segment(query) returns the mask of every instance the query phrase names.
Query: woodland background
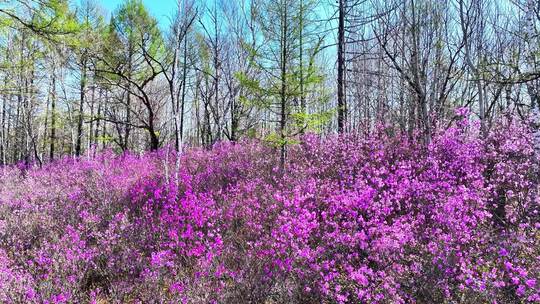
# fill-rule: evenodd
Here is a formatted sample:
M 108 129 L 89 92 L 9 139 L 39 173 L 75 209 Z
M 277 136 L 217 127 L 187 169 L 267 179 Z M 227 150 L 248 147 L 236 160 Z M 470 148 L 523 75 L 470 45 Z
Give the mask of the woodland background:
M 16 0 L 0 2 L 1 106 L 0 163 L 5 164 L 21 161 L 41 163 L 65 155 L 77 156 L 106 148 L 139 151 L 156 149 L 169 143 L 179 151 L 184 145 L 211 146 L 218 141 L 252 137 L 265 139 L 281 147 L 284 159 L 287 143 L 308 130 L 324 134 L 347 131 L 370 132 L 377 122 L 383 121 L 410 133 L 418 127 L 427 142 L 437 125 L 452 119 L 456 107 L 468 107 L 486 130 L 491 128 L 495 118 L 502 113 L 513 113 L 523 118 L 538 107 L 540 4 L 533 0 L 457 0 L 445 1 L 391 0 L 387 1 L 265 0 L 211 1 L 179 0 L 176 7 L 172 7 L 169 22 L 160 22 L 149 13 L 142 1 L 127 0 L 110 14 L 100 7 L 100 1 Z

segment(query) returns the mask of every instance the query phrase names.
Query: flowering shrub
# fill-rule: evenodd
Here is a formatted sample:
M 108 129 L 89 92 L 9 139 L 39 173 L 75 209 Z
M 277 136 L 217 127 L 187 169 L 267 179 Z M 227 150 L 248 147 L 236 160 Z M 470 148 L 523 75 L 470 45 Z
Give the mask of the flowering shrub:
M 22 166 L 4 167 L 0 173 L 0 303 L 239 303 L 243 302 L 360 303 L 489 303 L 539 302 L 540 252 L 538 180 L 538 166 L 527 125 L 516 119 L 505 118 L 484 137 L 479 135 L 478 128 L 464 120 L 452 128 L 436 133 L 428 146 L 406 136 L 391 135 L 383 128 L 366 137 L 353 134 L 323 138 L 309 133 L 289 149 L 285 174 L 279 169 L 279 152 L 256 141 L 219 144 L 211 150 L 193 149 L 178 157 L 166 149 L 140 156 L 128 154 L 116 156 L 107 151 L 93 159 L 64 159 L 39 168 Z

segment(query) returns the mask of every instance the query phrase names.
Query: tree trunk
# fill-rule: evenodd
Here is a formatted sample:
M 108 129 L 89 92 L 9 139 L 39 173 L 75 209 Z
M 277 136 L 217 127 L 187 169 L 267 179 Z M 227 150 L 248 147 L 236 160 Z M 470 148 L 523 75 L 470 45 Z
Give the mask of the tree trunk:
M 287 42 L 288 20 L 287 21 L 288 16 L 287 5 L 283 5 L 284 14 L 281 21 L 282 22 L 281 45 L 281 56 L 280 79 L 281 83 L 280 100 L 280 125 L 279 129 L 280 133 L 280 166 L 283 173 L 285 167 L 286 151 L 286 122 L 287 116 L 286 111 L 287 95 L 287 81 L 286 77 L 287 67 L 287 57 L 288 47 Z
M 338 114 L 338 132 L 343 134 L 346 121 L 346 108 L 344 87 L 345 87 L 344 71 L 345 67 L 345 3 L 343 3 L 347 0 L 339 0 L 338 33 L 338 56 L 337 63 L 338 67 L 337 76 L 337 84 Z
M 186 95 L 187 77 L 187 39 L 184 38 L 183 62 L 182 73 L 182 90 L 180 104 L 180 124 L 179 128 L 180 148 L 179 150 L 181 151 L 183 142 L 184 124 L 184 117 L 185 99 Z
M 86 82 L 87 73 L 86 64 L 86 60 L 82 60 L 82 65 L 80 85 L 80 93 L 79 108 L 77 126 L 77 131 L 75 151 L 75 156 L 80 156 L 81 152 L 81 148 L 83 119 L 84 104 L 85 100 Z
M 50 160 L 54 159 L 55 150 L 56 132 L 56 77 L 55 68 L 53 64 L 52 74 L 52 78 L 50 91 L 51 101 L 51 122 L 50 145 L 50 152 L 49 156 Z

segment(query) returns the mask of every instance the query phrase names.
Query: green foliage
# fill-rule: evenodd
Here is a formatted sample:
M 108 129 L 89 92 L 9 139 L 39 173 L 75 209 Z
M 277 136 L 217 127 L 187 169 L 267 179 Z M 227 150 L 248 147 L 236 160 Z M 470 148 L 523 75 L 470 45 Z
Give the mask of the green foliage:
M 69 8 L 69 1 L 65 0 L 50 0 L 46 1 L 41 1 L 31 21 L 31 25 L 36 29 L 45 31 L 46 33 L 67 35 L 68 34 L 77 33 L 82 28 L 78 22 L 74 12 Z
M 104 27 L 102 31 L 103 48 L 104 70 L 111 72 L 103 76 L 114 82 L 119 81 L 121 74 L 135 81 L 141 83 L 147 79 L 155 72 L 156 68 L 154 60 L 159 60 L 166 56 L 165 46 L 161 32 L 158 26 L 157 21 L 147 10 L 141 0 L 128 0 L 122 4 L 112 16 L 108 26 Z
M 143 47 L 147 48 L 150 54 L 155 54 L 162 48 L 163 44 L 162 36 L 158 26 L 157 21 L 147 10 L 141 0 L 128 0 L 121 6 L 113 16 L 112 21 L 114 28 L 123 39 L 125 39 L 124 43 L 133 48 L 139 43 L 143 44 Z
M 75 34 L 69 42 L 69 44 L 73 50 L 81 56 L 86 56 L 90 53 L 94 53 L 101 49 L 107 28 L 105 20 L 97 11 L 96 7 L 92 6 L 89 2 L 85 2 L 81 8 L 78 18 L 79 26 L 80 30 Z
M 265 141 L 270 145 L 277 148 L 282 146 L 298 144 L 300 140 L 290 137 L 286 137 L 282 138 L 280 134 L 276 132 L 272 132 L 265 137 L 264 140 Z
M 294 113 L 291 115 L 294 121 L 297 128 L 305 128 L 306 131 L 315 132 L 320 130 L 320 128 L 329 123 L 335 113 L 334 109 L 331 110 L 312 113 L 306 113 L 302 112 Z
M 8 16 L 4 15 L 0 15 L 0 30 L 1 34 L 5 34 L 11 28 L 15 26 L 16 22 L 14 19 Z
M 96 138 L 99 143 L 104 143 L 106 144 L 111 142 L 115 139 L 113 137 L 107 134 L 105 135 L 99 136 Z
M 268 89 L 263 87 L 260 81 L 251 77 L 243 72 L 236 72 L 235 76 L 246 93 L 246 94 L 239 96 L 239 102 L 243 105 L 247 107 L 254 107 L 262 109 L 266 109 L 270 107 L 271 103 L 269 99 L 271 95 Z
M 276 145 L 281 146 L 294 143 L 293 137 L 305 131 L 317 131 L 325 123 L 331 120 L 333 111 L 318 112 L 312 109 L 318 109 L 329 100 L 328 93 L 324 86 L 324 77 L 318 65 L 318 55 L 321 49 L 322 39 L 313 35 L 314 22 L 309 20 L 315 19 L 310 9 L 314 6 L 314 1 L 305 1 L 287 0 L 285 1 L 268 1 L 258 6 L 259 10 L 254 18 L 261 31 L 261 39 L 257 45 L 242 43 L 244 50 L 248 55 L 251 73 L 241 72 L 234 74 L 243 89 L 239 100 L 244 106 L 272 111 L 280 121 L 285 116 L 285 129 L 269 135 L 266 140 Z M 249 75 L 257 74 L 257 79 Z

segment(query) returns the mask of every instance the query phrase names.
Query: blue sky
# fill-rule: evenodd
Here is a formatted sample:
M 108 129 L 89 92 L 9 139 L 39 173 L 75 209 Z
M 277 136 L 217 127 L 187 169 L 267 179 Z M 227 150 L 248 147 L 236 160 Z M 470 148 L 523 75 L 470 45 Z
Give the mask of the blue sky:
M 166 31 L 170 23 L 171 18 L 175 11 L 178 0 L 142 0 L 142 1 L 146 7 L 155 18 L 157 18 L 161 28 Z M 104 9 L 107 16 L 118 8 L 125 0 L 94 0 L 98 5 Z M 333 7 L 328 4 L 336 0 L 322 0 L 322 4 L 318 7 L 320 19 L 324 19 L 333 14 Z M 326 39 L 331 43 L 335 40 L 335 31 L 331 31 Z M 331 47 L 324 52 L 333 53 L 335 48 Z M 208 3 L 208 0 L 204 0 L 198 3 Z M 236 0 L 226 0 L 229 1 L 238 1 Z M 323 26 L 328 26 L 327 24 Z
M 157 18 L 159 22 L 161 27 L 167 27 L 170 23 L 170 19 L 173 14 L 176 7 L 177 0 L 143 0 L 143 2 L 152 15 Z M 121 4 L 126 0 L 94 0 L 109 13 L 113 12 Z M 330 14 L 326 10 L 330 8 L 326 5 L 322 5 L 319 13 L 323 16 Z M 235 0 L 227 0 L 230 1 L 237 1 Z
M 148 9 L 160 22 L 161 26 L 169 24 L 170 17 L 173 15 L 176 5 L 177 0 L 143 0 L 143 2 Z M 109 13 L 114 11 L 124 0 L 97 0 L 100 6 L 106 9 Z

